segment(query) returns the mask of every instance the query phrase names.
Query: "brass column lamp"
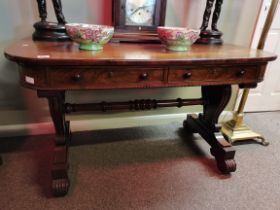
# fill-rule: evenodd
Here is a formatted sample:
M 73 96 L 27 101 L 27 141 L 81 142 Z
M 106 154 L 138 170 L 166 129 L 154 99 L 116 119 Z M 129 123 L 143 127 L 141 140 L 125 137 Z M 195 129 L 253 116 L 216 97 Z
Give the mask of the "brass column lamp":
M 244 122 L 244 109 L 250 90 L 251 89 L 248 88 L 244 89 L 242 97 L 237 111 L 235 112 L 232 120 L 223 124 L 222 127 L 221 131 L 226 138 L 232 143 L 237 142 L 235 141 L 252 140 L 261 140 L 261 143 L 265 146 L 269 145 L 269 143 L 265 140 L 263 136 L 251 130 Z M 273 19 L 275 15 L 279 1 L 280 0 L 272 0 L 272 2 L 270 8 L 264 27 L 258 46 L 258 50 L 263 50 L 268 33 L 273 21 Z

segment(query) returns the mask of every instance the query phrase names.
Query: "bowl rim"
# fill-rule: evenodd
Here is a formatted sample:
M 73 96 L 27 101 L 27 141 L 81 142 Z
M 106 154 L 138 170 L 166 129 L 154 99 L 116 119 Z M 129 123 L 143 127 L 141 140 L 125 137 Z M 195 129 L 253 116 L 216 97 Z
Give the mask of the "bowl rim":
M 114 29 L 114 26 L 107 25 L 97 24 L 81 23 L 66 23 L 65 26 L 66 27 L 70 26 L 71 27 L 87 28 L 101 28 Z
M 168 30 L 172 30 L 176 31 L 174 30 L 181 31 L 194 31 L 199 33 L 202 31 L 199 29 L 195 29 L 184 27 L 180 27 L 166 26 L 158 26 L 157 29 Z

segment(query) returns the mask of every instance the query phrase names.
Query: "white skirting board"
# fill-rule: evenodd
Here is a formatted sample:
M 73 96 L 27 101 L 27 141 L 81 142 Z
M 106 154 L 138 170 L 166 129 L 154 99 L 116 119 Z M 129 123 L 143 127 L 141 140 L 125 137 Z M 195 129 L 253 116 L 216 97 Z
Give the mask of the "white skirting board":
M 71 120 L 71 132 L 94 130 L 98 130 L 111 129 L 122 128 L 137 127 L 153 125 L 161 125 L 170 123 L 175 122 L 181 122 L 185 119 L 187 114 L 181 113 L 177 114 L 170 114 L 160 115 L 128 117 L 108 118 L 95 118 L 83 120 Z M 47 122 L 37 123 L 24 124 L 8 125 L 0 125 L 0 138 L 7 137 L 20 136 L 33 135 L 37 135 L 54 134 L 54 129 L 53 125 L 51 121 Z M 221 115 L 219 121 L 224 122 L 230 120 L 232 117 L 232 111 L 224 111 Z

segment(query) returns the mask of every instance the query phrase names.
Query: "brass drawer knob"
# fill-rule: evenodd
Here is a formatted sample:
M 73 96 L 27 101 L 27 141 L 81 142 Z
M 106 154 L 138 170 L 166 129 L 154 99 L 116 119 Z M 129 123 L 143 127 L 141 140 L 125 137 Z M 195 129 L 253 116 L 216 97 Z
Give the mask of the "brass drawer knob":
M 188 72 L 184 74 L 183 77 L 185 79 L 190 79 L 192 75 L 192 73 L 190 72 Z
M 146 73 L 143 73 L 139 76 L 140 80 L 145 81 L 143 80 L 148 80 L 149 76 L 148 73 L 144 72 Z
M 78 73 L 76 73 L 76 74 L 72 76 L 72 80 L 75 82 L 79 82 L 81 79 L 81 75 Z
M 241 77 L 245 75 L 246 73 L 246 71 L 245 70 L 241 70 L 237 72 L 236 75 L 237 77 Z

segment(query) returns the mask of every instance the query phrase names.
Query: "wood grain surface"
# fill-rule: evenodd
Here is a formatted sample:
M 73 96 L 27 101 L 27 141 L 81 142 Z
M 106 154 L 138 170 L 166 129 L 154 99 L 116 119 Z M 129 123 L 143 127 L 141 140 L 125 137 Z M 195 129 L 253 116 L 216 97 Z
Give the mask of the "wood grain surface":
M 230 64 L 239 63 L 239 64 L 260 62 L 264 63 L 276 59 L 276 55 L 261 51 L 230 45 L 215 46 L 203 45 L 193 45 L 188 52 L 175 52 L 167 51 L 162 44 L 136 44 L 114 43 L 108 44 L 104 46 L 104 50 L 96 52 L 92 51 L 80 51 L 78 45 L 72 42 L 34 42 L 30 39 L 26 39 L 15 43 L 5 50 L 5 56 L 10 60 L 22 63 L 36 65 L 80 65 L 153 65 L 174 65 L 203 64 L 203 65 L 212 64 Z

